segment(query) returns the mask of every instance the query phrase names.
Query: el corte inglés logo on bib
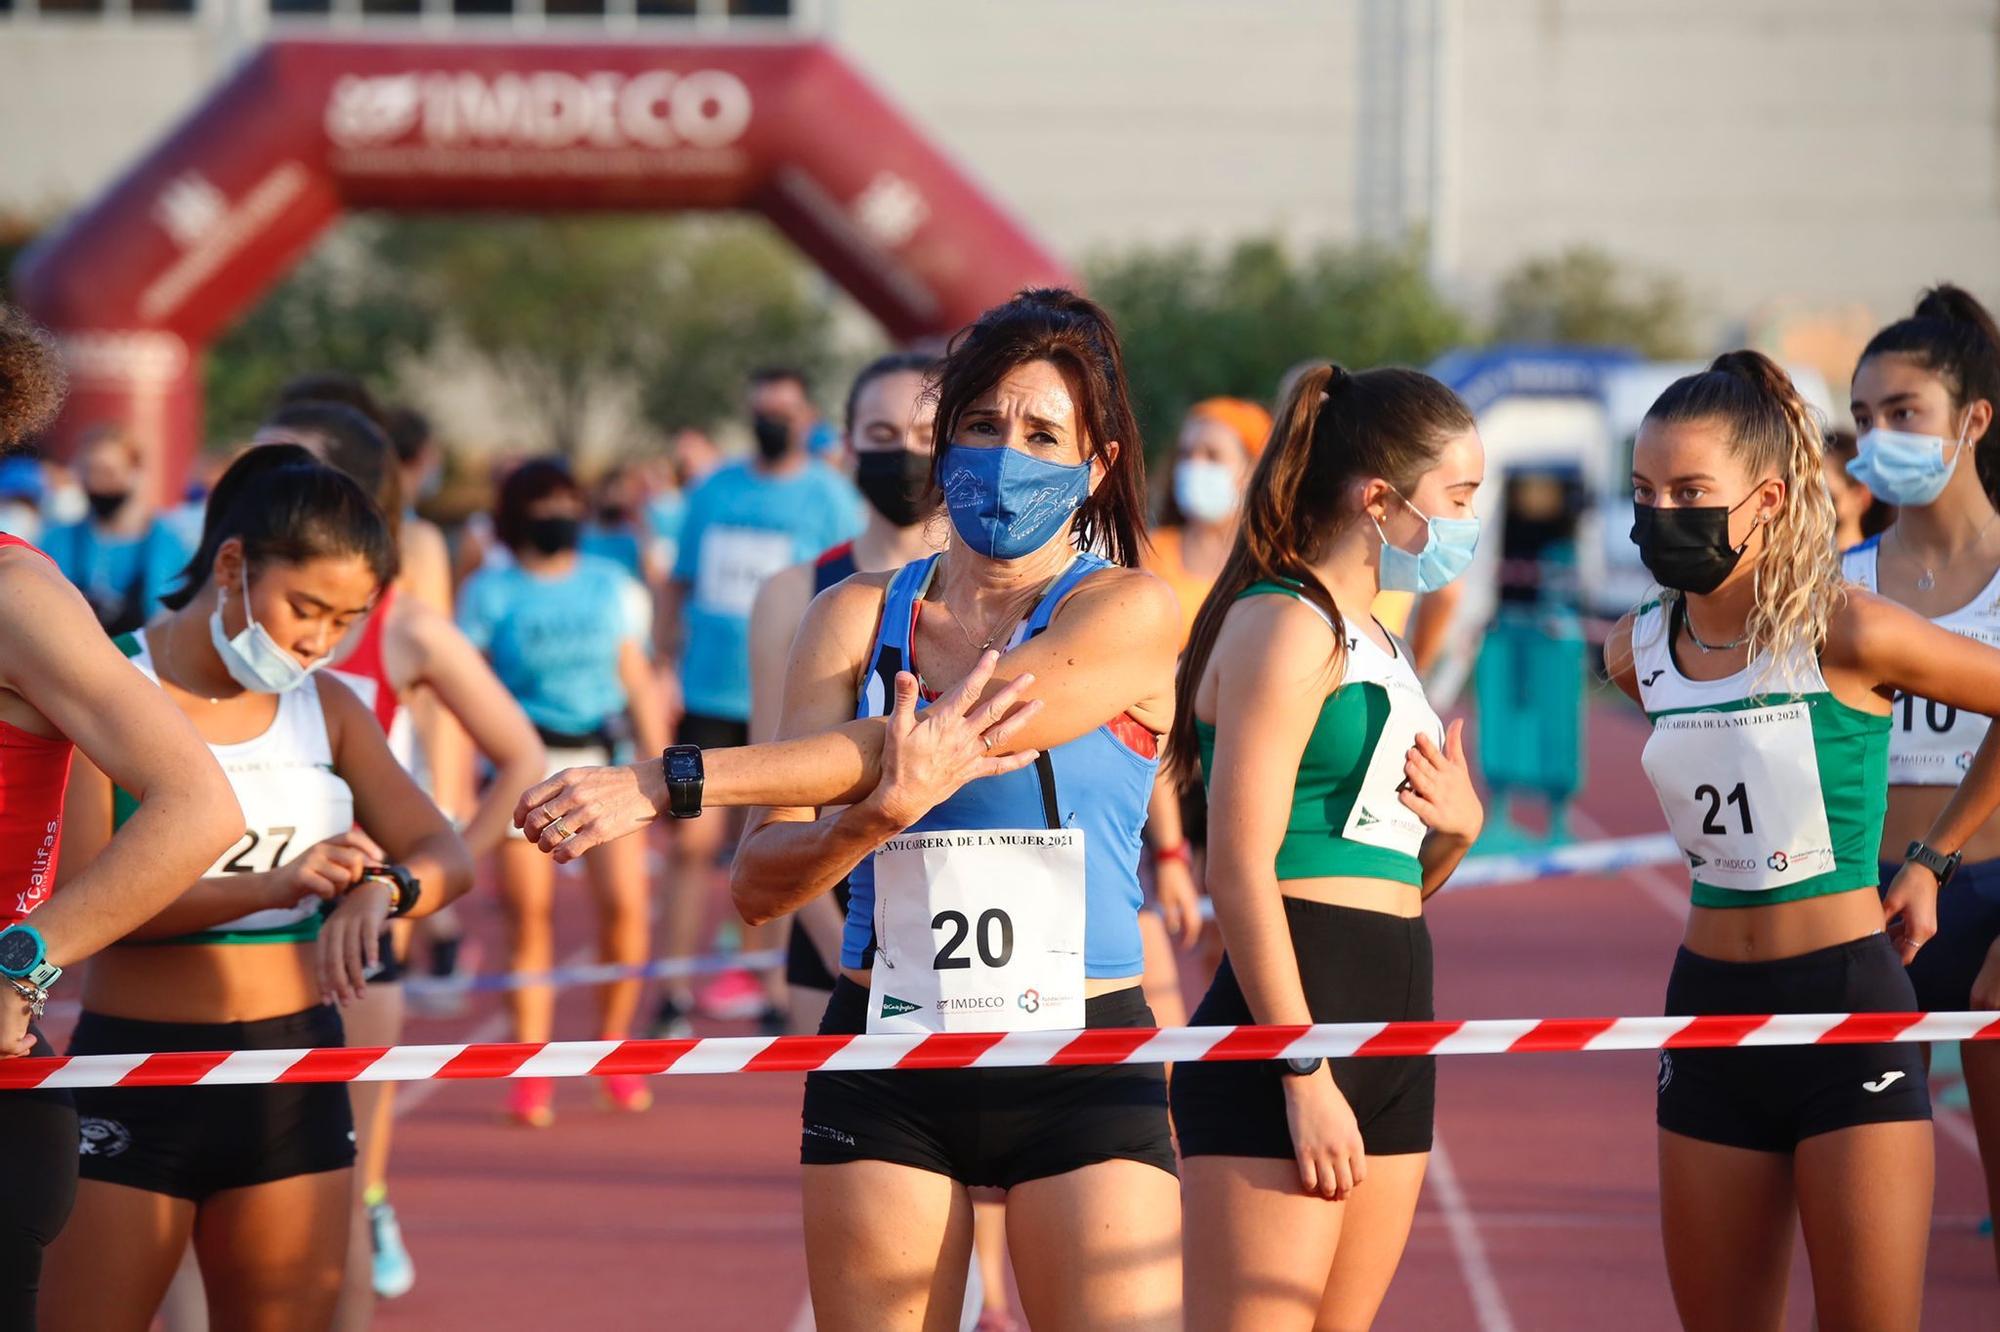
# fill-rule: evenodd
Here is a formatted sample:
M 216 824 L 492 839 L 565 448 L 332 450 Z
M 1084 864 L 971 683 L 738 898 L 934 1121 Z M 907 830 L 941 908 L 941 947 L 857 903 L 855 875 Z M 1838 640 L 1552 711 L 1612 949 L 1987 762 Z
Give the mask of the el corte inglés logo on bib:
M 884 996 L 881 1016 L 885 1018 L 901 1016 L 918 1010 L 920 1005 L 892 996 Z

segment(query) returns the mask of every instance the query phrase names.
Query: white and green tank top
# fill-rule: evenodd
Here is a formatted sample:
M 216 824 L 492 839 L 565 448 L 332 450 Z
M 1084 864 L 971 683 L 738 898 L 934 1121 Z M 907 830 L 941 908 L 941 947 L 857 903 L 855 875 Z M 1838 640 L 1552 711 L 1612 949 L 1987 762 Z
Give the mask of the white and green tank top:
M 230 782 L 244 816 L 247 832 L 206 871 L 204 877 L 270 871 L 290 862 L 317 843 L 354 827 L 352 788 L 334 771 L 332 749 L 316 677 L 309 677 L 301 686 L 279 696 L 277 715 L 264 733 L 244 742 L 208 746 Z M 318 897 L 309 895 L 291 906 L 257 911 L 205 931 L 168 939 L 140 941 L 146 944 L 257 944 L 307 942 L 317 937 L 321 920 Z M 129 657 L 155 684 L 158 680 L 143 629 L 116 640 Z M 121 824 L 137 806 L 129 795 L 116 791 L 115 820 Z
M 1641 608 L 1632 625 L 1633 660 L 1643 708 L 1654 727 L 1641 759 L 1692 874 L 1692 903 L 1710 908 L 1768 905 L 1874 886 L 1879 878 L 1877 852 L 1886 807 L 1889 718 L 1851 708 L 1830 694 L 1816 660 L 1802 661 L 1791 674 L 1763 672 L 1761 659 L 1722 679 L 1698 682 L 1682 674 L 1669 645 L 1683 604 L 1676 598 L 1672 615 L 1656 601 Z

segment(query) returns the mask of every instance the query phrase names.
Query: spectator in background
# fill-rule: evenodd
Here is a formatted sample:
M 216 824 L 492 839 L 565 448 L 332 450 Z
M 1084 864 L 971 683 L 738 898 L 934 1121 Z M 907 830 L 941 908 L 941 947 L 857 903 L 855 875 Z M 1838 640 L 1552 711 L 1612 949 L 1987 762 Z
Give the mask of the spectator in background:
M 750 608 L 763 582 L 773 574 L 855 536 L 864 525 L 860 497 L 845 476 L 808 456 L 808 435 L 816 418 L 802 375 L 790 370 L 761 370 L 751 377 L 748 404 L 757 451 L 751 459 L 723 464 L 688 494 L 674 573 L 665 595 L 659 624 L 661 660 L 678 662 L 683 712 L 676 739 L 707 749 L 747 744 L 750 709 L 748 630 Z M 663 955 L 682 958 L 696 953 L 715 889 L 717 855 L 737 820 L 715 817 L 689 821 L 676 827 L 664 900 Z M 671 982 L 651 1029 L 655 1036 L 686 1035 L 694 994 L 687 978 Z M 767 992 L 763 1025 L 774 1034 L 785 1030 L 780 994 Z
M 171 525 L 159 519 L 148 495 L 144 462 L 136 442 L 118 426 L 100 426 L 87 433 L 75 466 L 90 510 L 84 520 L 50 528 L 43 535 L 42 547 L 63 573 L 81 591 L 106 630 L 115 635 L 136 629 L 160 609 L 160 599 L 177 581 L 192 551 Z
M 43 525 L 41 505 L 46 488 L 40 463 L 28 455 L 0 459 L 0 534 L 12 535 L 32 543 L 38 541 Z
M 1846 467 L 1858 454 L 1857 437 L 1852 430 L 1837 427 L 1824 430 L 1823 472 L 1836 509 L 1835 548 L 1844 552 L 1887 529 L 1895 521 L 1895 507 L 1877 499 L 1867 488 L 1848 474 Z
M 669 570 L 675 568 L 687 495 L 723 462 L 721 451 L 704 431 L 687 425 L 674 431 L 666 458 L 646 466 L 647 494 L 644 503 L 645 518 L 660 553 L 662 568 Z

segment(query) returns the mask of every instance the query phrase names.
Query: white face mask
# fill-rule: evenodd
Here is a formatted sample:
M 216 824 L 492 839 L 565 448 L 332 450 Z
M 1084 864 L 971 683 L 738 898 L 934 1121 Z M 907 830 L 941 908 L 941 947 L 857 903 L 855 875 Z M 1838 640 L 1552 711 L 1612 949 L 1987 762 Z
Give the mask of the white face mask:
M 302 665 L 273 638 L 255 619 L 250 610 L 246 581 L 243 588 L 246 628 L 232 638 L 227 636 L 223 624 L 221 596 L 209 620 L 211 641 L 229 674 L 246 689 L 265 694 L 282 694 L 297 688 L 326 661 L 324 657 L 309 666 Z

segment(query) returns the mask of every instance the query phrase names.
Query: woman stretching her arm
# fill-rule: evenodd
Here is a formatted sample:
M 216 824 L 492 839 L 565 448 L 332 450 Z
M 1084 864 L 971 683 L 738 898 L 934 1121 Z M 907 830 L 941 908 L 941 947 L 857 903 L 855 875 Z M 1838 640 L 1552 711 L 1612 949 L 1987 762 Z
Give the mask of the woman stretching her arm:
M 1934 932 L 1940 873 L 2000 804 L 2000 753 L 1989 730 L 1957 791 L 1939 807 L 1885 899 L 1876 893 L 1894 693 L 1988 716 L 2000 711 L 2000 653 L 1843 581 L 1832 545 L 1834 510 L 1822 475 L 1820 427 L 1788 378 L 1765 356 L 1735 351 L 1667 388 L 1643 420 L 1633 456 L 1634 541 L 1663 592 L 1616 627 L 1606 648 L 1615 683 L 1643 706 L 1654 727 L 1642 760 L 1691 871 L 1693 908 L 1666 990 L 1668 1014 L 1904 1012 L 1918 1007 L 1905 967 Z M 1668 1269 L 1681 1322 L 1692 1329 L 1781 1327 L 1794 1226 L 1806 1236 L 1819 1328 L 1890 1332 L 1918 1327 L 1933 1178 L 1930 1100 L 1917 1047 L 1901 1044 L 1668 1051 L 1661 1057 L 1657 1104 L 1662 1220 Z
M 1437 591 L 1470 564 L 1478 528 L 1471 511 L 1485 461 L 1470 411 L 1443 384 L 1411 370 L 1383 369 L 1356 375 L 1328 365 L 1301 376 L 1249 487 L 1237 544 L 1199 616 L 1181 669 L 1173 753 L 1181 779 L 1203 778 L 1211 794 L 1208 882 L 1228 951 L 1193 1025 L 1430 1019 L 1432 952 L 1421 908 L 1470 848 L 1483 820 L 1460 743 L 1461 722 L 1443 730 L 1402 647 L 1369 613 L 1381 590 Z M 1187 1257 L 1185 1295 L 1190 1325 L 1202 1328 L 1366 1328 L 1388 1290 L 1411 1224 L 1431 1144 L 1435 1069 L 1429 1057 L 1251 1064 L 1192 1063 L 1176 1067 L 1171 1097 L 1186 1168 Z
M 202 543 L 166 615 L 120 644 L 191 718 L 228 776 L 250 827 L 242 839 L 164 910 L 98 959 L 87 980 L 71 1053 L 274 1048 L 341 1045 L 341 1022 L 329 1001 L 358 995 L 385 919 L 441 906 L 469 887 L 471 867 L 457 836 L 396 763 L 375 721 L 345 687 L 316 673 L 347 627 L 367 611 L 397 568 L 387 520 L 355 483 L 292 446 L 266 446 L 238 458 L 211 495 Z M 50 1255 L 50 1327 L 139 1330 L 147 1326 L 192 1234 L 211 1310 L 219 1326 L 323 1327 L 330 1319 L 347 1245 L 354 1149 L 348 1095 L 340 1084 L 278 1084 L 222 1088 L 98 1089 L 76 1096 L 88 1144 L 75 1217 Z M 102 774 L 79 771 L 65 833 L 65 874 L 86 868 L 129 804 Z
M 825 892 L 853 870 L 838 983 L 822 1031 L 996 1030 L 1153 1025 L 1140 993 L 1137 861 L 1158 736 L 1169 724 L 1179 613 L 1165 584 L 1132 568 L 1141 539 L 1139 451 L 1114 332 L 1098 307 L 1066 291 L 1031 291 L 986 314 L 954 344 L 938 383 L 938 480 L 956 533 L 950 549 L 891 574 L 857 574 L 815 600 L 793 651 L 779 735 L 804 737 L 699 756 L 668 751 L 676 782 L 659 802 L 691 813 L 684 774 L 698 756 L 725 799 L 763 804 L 734 863 L 731 891 L 747 920 L 766 920 Z M 1160 1068 L 1121 1067 L 815 1074 L 807 1081 L 802 1146 L 809 1279 L 821 1328 L 946 1328 L 956 1325 L 971 1236 L 968 1185 L 1007 1188 L 1008 1235 L 1028 1321 L 1040 1329 L 1179 1327 L 1179 1205 Z M 518 814 L 555 853 L 637 826 L 651 810 L 654 766 L 565 774 L 528 792 Z M 915 720 L 917 692 L 946 694 Z

